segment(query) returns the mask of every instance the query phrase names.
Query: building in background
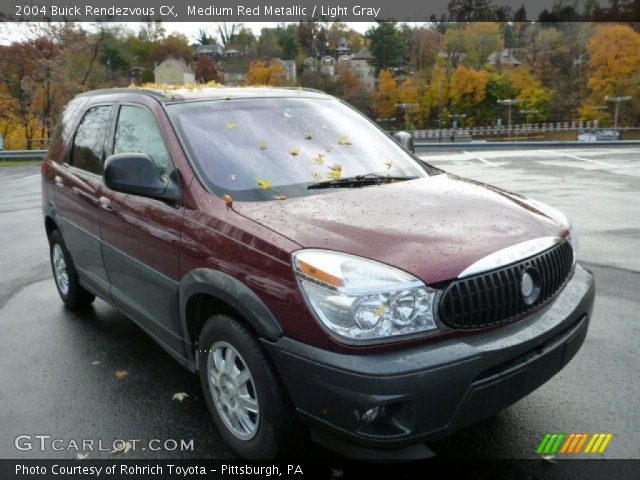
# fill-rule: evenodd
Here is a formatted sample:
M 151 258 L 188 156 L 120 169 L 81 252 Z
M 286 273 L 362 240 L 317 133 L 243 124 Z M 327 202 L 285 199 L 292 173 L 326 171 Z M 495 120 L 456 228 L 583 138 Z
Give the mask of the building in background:
M 154 68 L 154 73 L 155 83 L 160 84 L 180 85 L 190 83 L 195 83 L 195 75 L 193 71 L 184 61 L 173 58 L 167 58 Z

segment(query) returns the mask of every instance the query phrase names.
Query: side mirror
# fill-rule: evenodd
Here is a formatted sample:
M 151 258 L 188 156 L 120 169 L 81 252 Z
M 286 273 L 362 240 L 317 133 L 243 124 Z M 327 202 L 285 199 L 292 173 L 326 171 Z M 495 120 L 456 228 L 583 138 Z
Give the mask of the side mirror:
M 115 191 L 154 198 L 174 203 L 178 203 L 180 199 L 180 191 L 177 182 L 169 178 L 160 176 L 153 161 L 149 155 L 142 153 L 124 153 L 109 156 L 106 160 L 103 177 L 106 186 Z
M 393 138 L 406 150 L 412 153 L 415 153 L 415 148 L 412 136 L 408 132 L 400 131 L 393 134 Z

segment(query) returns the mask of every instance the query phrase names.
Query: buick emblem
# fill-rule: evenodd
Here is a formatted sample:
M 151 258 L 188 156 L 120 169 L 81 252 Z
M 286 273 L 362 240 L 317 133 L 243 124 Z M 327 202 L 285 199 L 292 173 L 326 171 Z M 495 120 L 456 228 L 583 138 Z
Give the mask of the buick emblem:
M 538 273 L 534 268 L 528 268 L 522 272 L 520 284 L 521 288 L 521 293 L 524 301 L 527 305 L 531 305 L 538 300 L 540 293 L 540 281 Z

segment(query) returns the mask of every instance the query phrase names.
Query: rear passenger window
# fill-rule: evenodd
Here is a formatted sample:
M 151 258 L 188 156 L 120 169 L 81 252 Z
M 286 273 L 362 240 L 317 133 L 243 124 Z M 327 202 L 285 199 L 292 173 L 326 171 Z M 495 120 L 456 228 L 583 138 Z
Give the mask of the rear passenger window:
M 96 106 L 88 110 L 85 114 L 76 132 L 74 139 L 69 162 L 73 166 L 100 175 L 103 170 L 104 145 L 105 133 L 107 129 L 111 110 L 111 106 Z
M 115 135 L 114 148 L 114 154 L 121 153 L 146 153 L 152 158 L 160 175 L 165 175 L 173 168 L 168 151 L 161 135 L 159 127 L 152 113 L 144 108 L 127 105 L 123 105 L 120 109 Z

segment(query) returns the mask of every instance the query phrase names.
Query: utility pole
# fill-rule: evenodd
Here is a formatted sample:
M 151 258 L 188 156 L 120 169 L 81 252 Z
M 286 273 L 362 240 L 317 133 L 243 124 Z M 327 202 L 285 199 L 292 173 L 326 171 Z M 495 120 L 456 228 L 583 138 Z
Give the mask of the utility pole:
M 618 97 L 612 96 L 605 96 L 605 101 L 615 102 L 614 124 L 614 128 L 617 128 L 618 121 L 619 107 L 620 103 L 623 102 L 630 101 L 632 100 L 632 96 L 622 96 Z

